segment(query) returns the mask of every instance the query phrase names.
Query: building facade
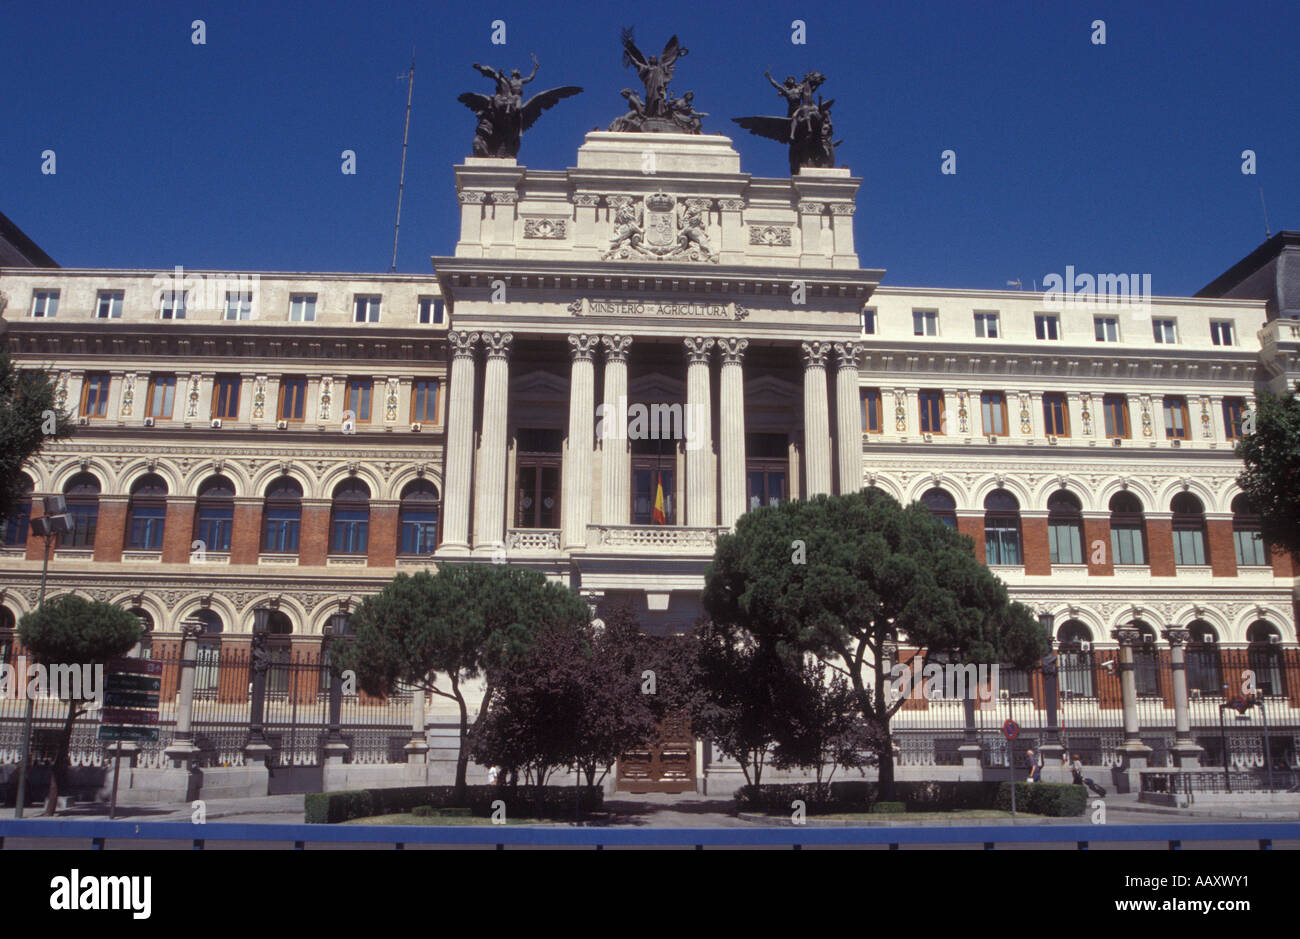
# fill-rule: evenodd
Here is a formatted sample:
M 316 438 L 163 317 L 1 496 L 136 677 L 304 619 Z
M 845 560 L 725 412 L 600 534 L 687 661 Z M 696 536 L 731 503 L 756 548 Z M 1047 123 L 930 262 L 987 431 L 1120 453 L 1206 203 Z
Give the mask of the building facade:
M 848 169 L 806 169 L 788 180 L 749 177 L 726 136 L 590 132 L 569 170 L 534 170 L 509 159 L 470 158 L 455 170 L 461 237 L 425 276 L 2 268 L 7 347 L 18 364 L 50 368 L 77 435 L 48 445 L 28 468 L 36 514 L 43 494 L 65 494 L 77 527 L 50 554 L 49 588 L 119 602 L 145 613 L 155 647 L 177 644 L 182 620 L 204 618 L 208 647 L 247 648 L 255 607 L 273 605 L 279 642 L 304 649 L 317 645 L 331 614 L 403 572 L 461 560 L 529 565 L 580 590 L 596 609 L 629 604 L 648 630 L 682 630 L 698 620 L 701 580 L 717 539 L 750 507 L 873 486 L 905 502 L 915 500 L 974 539 L 977 553 L 1023 602 L 1052 617 L 1059 640 L 1108 647 L 1120 627 L 1189 628 L 1205 641 L 1296 643 L 1297 568 L 1291 558 L 1267 553 L 1239 487 L 1233 447 L 1258 389 L 1282 390 L 1300 378 L 1300 321 L 1276 316 L 1265 299 L 1151 297 L 1135 275 L 1064 275 L 1058 294 L 881 286 L 883 271 L 861 265 L 852 233 L 858 180 Z M 8 524 L 0 554 L 0 651 L 14 655 L 13 622 L 37 603 L 44 548 L 19 518 Z M 691 775 L 719 761 L 698 749 Z

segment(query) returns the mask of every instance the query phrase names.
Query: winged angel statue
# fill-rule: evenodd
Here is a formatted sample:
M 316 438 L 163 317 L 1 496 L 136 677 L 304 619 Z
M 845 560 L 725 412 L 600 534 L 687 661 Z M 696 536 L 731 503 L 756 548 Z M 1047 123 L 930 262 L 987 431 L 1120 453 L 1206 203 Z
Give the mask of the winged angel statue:
M 694 109 L 694 93 L 689 91 L 680 98 L 674 98 L 668 89 L 678 60 L 690 53 L 673 35 L 659 55 L 646 55 L 636 46 L 633 28 L 624 28 L 620 37 L 623 48 L 623 66 L 634 68 L 644 88 L 644 99 L 630 88 L 620 92 L 628 102 L 629 112 L 615 119 L 608 129 L 612 131 L 642 132 L 701 133 L 701 118 L 709 115 Z
M 561 100 L 581 93 L 583 89 L 577 86 L 561 86 L 538 93 L 525 102 L 523 98 L 523 87 L 534 79 L 539 68 L 537 57 L 532 56 L 533 71 L 525 78 L 516 67 L 507 76 L 504 71 L 473 63 L 474 69 L 497 84 L 493 95 L 465 92 L 457 98 L 477 115 L 478 121 L 472 154 L 481 157 L 517 157 L 523 132 L 531 128 L 543 111 L 552 107 Z
M 760 116 L 733 118 L 734 122 L 754 134 L 788 145 L 791 176 L 796 175 L 801 167 L 833 168 L 835 161 L 835 148 L 844 141 L 835 141 L 830 111 L 835 99 L 823 101 L 820 95 L 813 97 L 825 78 L 820 72 L 812 71 L 807 73 L 801 83 L 790 76 L 782 83 L 777 83 L 768 72 L 766 78 L 787 102 L 787 116 L 783 118 L 774 116 Z

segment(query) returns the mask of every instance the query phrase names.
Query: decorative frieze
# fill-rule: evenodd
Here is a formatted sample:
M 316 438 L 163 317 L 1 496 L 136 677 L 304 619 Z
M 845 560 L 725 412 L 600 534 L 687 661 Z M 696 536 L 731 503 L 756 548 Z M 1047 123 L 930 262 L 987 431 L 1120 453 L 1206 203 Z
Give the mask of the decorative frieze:
M 791 247 L 793 242 L 792 231 L 790 226 L 767 225 L 765 226 L 749 226 L 749 244 L 754 245 L 781 247 Z
M 385 423 L 396 423 L 398 416 L 398 398 L 399 382 L 397 378 L 389 378 L 386 383 L 385 402 Z
M 187 396 L 187 401 L 185 415 L 187 419 L 197 418 L 199 408 L 201 375 L 197 374 L 191 374 L 188 382 L 189 388 Z
M 120 418 L 128 418 L 132 416 L 133 412 L 134 392 L 136 379 L 137 377 L 135 373 L 128 373 L 123 376 L 123 382 L 121 400 L 121 404 L 119 414 Z
M 471 204 L 481 204 L 485 202 L 487 194 L 485 191 L 467 190 L 462 190 L 457 193 L 458 200 L 462 205 Z
M 326 422 L 330 420 L 331 416 L 331 409 L 333 385 L 333 377 L 327 375 L 320 378 L 319 407 L 319 421 Z
M 265 412 L 267 376 L 262 375 L 255 378 L 254 383 L 254 390 L 251 413 L 251 421 L 259 421 L 265 419 Z
M 561 240 L 567 237 L 568 232 L 566 219 L 537 218 L 532 218 L 524 220 L 524 238 L 539 239 Z

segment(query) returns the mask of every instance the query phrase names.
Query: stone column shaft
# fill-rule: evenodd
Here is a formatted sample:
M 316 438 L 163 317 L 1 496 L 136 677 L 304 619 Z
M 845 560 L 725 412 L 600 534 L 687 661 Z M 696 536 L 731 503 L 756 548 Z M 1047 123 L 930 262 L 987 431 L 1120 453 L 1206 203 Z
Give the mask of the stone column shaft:
M 831 345 L 823 342 L 802 343 L 804 367 L 804 442 L 806 477 L 805 492 L 809 496 L 832 493 L 832 472 L 826 371 L 825 361 Z
M 1175 713 L 1175 761 L 1180 768 L 1200 766 L 1200 758 L 1203 751 L 1191 734 L 1189 701 L 1186 666 L 1186 645 L 1191 636 L 1187 629 L 1170 628 L 1163 631 L 1163 636 L 1170 644 L 1170 655 Z
M 612 335 L 601 338 L 605 353 L 603 402 L 605 406 L 602 424 L 602 521 L 608 525 L 627 525 L 630 518 L 630 456 L 625 409 L 627 390 L 627 359 L 632 341 L 632 336 Z
M 687 434 L 686 473 L 686 524 L 692 527 L 712 526 L 717 524 L 715 492 L 717 484 L 712 472 L 712 455 L 710 351 L 716 342 L 711 338 L 689 337 L 684 340 L 688 359 L 687 374 L 687 405 L 684 420 Z
M 567 454 L 563 471 L 561 511 L 564 547 L 586 545 L 586 529 L 591 517 L 591 494 L 594 404 L 594 371 L 593 354 L 599 340 L 598 336 L 583 334 L 568 336 L 571 358 L 570 399 Z
M 746 510 L 746 464 L 743 359 L 749 340 L 742 338 L 719 339 L 722 362 L 720 377 L 720 439 L 721 525 L 731 527 Z
M 478 333 L 451 331 L 448 336 L 448 347 L 452 354 L 447 425 L 443 509 L 443 545 L 467 550 L 469 546 L 469 510 L 472 478 L 475 377 L 474 351 L 480 337 Z
M 838 359 L 838 368 L 836 376 L 837 411 L 837 437 L 839 492 L 845 494 L 859 491 L 862 487 L 863 462 L 862 457 L 862 420 L 860 400 L 859 368 L 862 346 L 852 343 L 838 343 L 834 346 Z
M 504 544 L 504 510 L 506 498 L 507 417 L 509 372 L 508 355 L 513 337 L 511 333 L 493 332 L 482 336 L 487 352 L 484 379 L 483 412 L 479 454 L 478 473 L 475 486 L 475 547 L 496 547 Z

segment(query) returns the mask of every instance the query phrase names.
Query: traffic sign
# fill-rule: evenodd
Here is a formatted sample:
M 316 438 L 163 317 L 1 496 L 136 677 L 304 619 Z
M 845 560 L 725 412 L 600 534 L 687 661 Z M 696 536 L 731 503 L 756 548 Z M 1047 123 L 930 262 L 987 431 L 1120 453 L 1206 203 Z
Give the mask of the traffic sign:
M 105 725 L 150 725 L 157 724 L 159 719 L 157 710 L 113 708 L 105 707 L 101 713 L 101 723 Z
M 1019 728 L 1017 724 L 1012 719 L 1007 719 L 1002 726 L 1002 733 L 1007 740 L 1014 740 L 1018 736 Z
M 106 671 L 110 673 L 126 673 L 157 676 L 163 673 L 163 663 L 159 661 L 127 657 L 117 657 L 107 662 Z

